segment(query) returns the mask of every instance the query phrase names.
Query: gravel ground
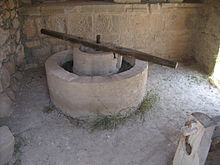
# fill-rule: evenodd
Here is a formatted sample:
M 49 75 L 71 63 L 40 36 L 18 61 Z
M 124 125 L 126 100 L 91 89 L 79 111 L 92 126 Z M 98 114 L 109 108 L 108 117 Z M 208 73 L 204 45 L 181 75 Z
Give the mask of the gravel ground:
M 88 129 L 79 127 L 68 119 L 63 114 L 56 110 L 46 114 L 44 110 L 50 103 L 46 82 L 45 74 L 43 69 L 32 70 L 26 71 L 22 86 L 18 92 L 13 114 L 7 118 L 0 119 L 0 125 L 7 125 L 15 136 L 17 142 L 15 155 L 9 165 L 13 165 L 16 160 L 16 165 L 22 164 L 23 165 L 166 165 L 170 164 L 175 152 L 180 134 L 180 130 L 189 115 L 193 112 L 202 112 L 212 116 L 220 115 L 220 91 L 209 84 L 205 75 L 199 71 L 197 66 L 193 65 L 185 65 L 181 64 L 177 70 L 153 64 L 149 64 L 149 74 L 147 90 L 158 95 L 160 99 L 156 103 L 152 109 L 145 115 L 145 123 L 138 119 L 129 121 L 114 131 L 95 131 L 91 133 Z M 210 159 L 211 165 L 214 161 Z

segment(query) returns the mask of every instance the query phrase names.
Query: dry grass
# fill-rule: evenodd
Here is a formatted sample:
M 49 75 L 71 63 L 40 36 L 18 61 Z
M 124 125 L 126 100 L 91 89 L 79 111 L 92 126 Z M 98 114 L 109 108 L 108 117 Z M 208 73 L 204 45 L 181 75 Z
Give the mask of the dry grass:
M 153 106 L 155 103 L 159 98 L 159 96 L 155 94 L 148 93 L 140 105 L 136 110 L 132 111 L 132 113 L 123 115 L 121 113 L 115 114 L 105 115 L 99 114 L 95 120 L 94 121 L 91 128 L 92 131 L 97 130 L 113 130 L 117 128 L 118 126 L 123 124 L 130 119 L 137 119 L 137 117 L 140 117 L 143 122 L 145 117 L 145 115 Z

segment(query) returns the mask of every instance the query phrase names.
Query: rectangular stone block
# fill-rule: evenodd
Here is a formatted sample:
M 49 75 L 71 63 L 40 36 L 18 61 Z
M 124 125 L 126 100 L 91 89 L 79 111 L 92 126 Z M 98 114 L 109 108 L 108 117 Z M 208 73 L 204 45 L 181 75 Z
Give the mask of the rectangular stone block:
M 141 0 L 114 0 L 115 3 L 141 3 Z
M 12 157 L 14 150 L 14 146 L 15 142 L 14 138 L 12 134 L 7 126 L 4 126 L 0 127 L 0 165 L 4 165 L 8 163 Z
M 67 32 L 69 34 L 71 34 L 79 36 L 88 38 L 88 36 L 92 34 L 92 17 L 91 15 L 87 15 L 81 14 L 83 15 L 75 14 L 70 14 L 67 18 L 66 22 Z

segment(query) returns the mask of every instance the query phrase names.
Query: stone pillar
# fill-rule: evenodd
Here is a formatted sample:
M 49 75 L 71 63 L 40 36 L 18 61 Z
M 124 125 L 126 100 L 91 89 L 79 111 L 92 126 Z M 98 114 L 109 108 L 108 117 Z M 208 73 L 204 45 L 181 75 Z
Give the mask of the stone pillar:
M 4 165 L 8 163 L 12 157 L 14 150 L 14 146 L 15 142 L 14 137 L 7 126 L 3 126 L 1 127 L 0 128 L 0 165 Z
M 75 48 L 73 52 L 73 72 L 80 75 L 95 76 L 108 75 L 113 74 L 118 72 L 121 67 L 122 60 L 122 56 L 120 56 L 111 52 L 96 51 L 96 50 L 89 48 L 81 46 L 80 48 Z

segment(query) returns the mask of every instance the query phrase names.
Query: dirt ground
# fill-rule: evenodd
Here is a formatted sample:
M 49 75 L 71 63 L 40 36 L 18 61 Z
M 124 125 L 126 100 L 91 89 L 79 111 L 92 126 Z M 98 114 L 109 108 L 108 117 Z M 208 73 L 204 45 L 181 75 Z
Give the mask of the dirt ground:
M 187 116 L 194 112 L 202 112 L 212 116 L 220 115 L 220 91 L 209 84 L 206 75 L 198 71 L 197 67 L 193 65 L 186 65 L 181 64 L 177 70 L 153 64 L 149 64 L 149 74 L 147 90 L 158 95 L 160 99 L 156 103 L 152 109 L 145 115 L 145 122 L 138 120 L 131 120 L 127 122 L 114 131 L 95 131 L 91 133 L 88 129 L 77 126 L 61 113 L 56 110 L 46 114 L 44 110 L 50 103 L 45 76 L 44 69 L 38 69 L 26 71 L 22 85 L 17 95 L 17 98 L 13 114 L 7 118 L 0 119 L 0 125 L 7 125 L 15 136 L 17 142 L 15 154 L 9 165 L 15 164 L 30 165 L 168 165 L 172 159 L 177 146 L 181 128 L 186 120 Z M 210 165 L 215 161 L 210 159 Z

